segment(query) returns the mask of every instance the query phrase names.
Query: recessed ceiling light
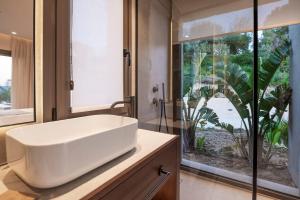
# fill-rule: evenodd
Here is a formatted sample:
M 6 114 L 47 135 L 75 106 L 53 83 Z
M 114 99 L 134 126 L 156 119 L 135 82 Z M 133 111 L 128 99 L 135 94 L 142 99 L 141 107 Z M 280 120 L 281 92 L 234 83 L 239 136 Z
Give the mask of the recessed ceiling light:
M 186 38 L 187 38 L 191 37 L 188 35 L 183 36 Z
M 12 33 L 10 34 L 17 35 L 17 33 L 13 31 L 14 32 L 10 32 Z

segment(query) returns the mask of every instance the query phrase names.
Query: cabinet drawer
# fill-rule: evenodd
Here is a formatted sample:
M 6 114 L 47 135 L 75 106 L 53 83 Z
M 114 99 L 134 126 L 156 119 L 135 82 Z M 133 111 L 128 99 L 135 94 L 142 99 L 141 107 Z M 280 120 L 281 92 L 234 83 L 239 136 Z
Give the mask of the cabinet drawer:
M 93 199 L 110 200 L 138 200 L 151 199 L 157 192 L 167 182 L 172 179 L 177 181 L 178 165 L 178 151 L 176 142 L 173 143 L 165 147 L 155 154 L 155 157 L 153 157 L 134 173 L 110 191 L 103 197 L 97 195 L 93 197 Z M 171 188 L 175 191 L 177 191 L 176 184 L 174 184 L 175 188 Z

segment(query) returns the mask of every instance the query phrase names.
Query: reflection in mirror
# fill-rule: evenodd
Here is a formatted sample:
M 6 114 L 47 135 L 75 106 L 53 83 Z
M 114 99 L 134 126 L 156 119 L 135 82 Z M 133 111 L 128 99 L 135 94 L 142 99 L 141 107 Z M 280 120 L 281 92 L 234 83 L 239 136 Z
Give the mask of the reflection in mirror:
M 34 121 L 34 26 L 34 0 L 0 0 L 0 126 L 4 126 L 8 125 L 17 124 Z

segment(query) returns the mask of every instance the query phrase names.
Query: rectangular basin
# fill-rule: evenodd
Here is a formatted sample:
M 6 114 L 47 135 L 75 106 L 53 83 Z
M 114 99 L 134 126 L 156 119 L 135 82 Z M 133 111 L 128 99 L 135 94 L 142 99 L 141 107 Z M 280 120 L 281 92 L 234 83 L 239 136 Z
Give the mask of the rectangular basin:
M 39 188 L 49 188 L 58 186 L 68 182 L 110 161 L 135 148 L 137 141 L 137 131 L 138 127 L 136 119 L 126 117 L 110 115 L 95 115 L 84 117 L 64 120 L 27 126 L 13 129 L 8 131 L 6 135 L 6 145 L 8 164 L 18 176 L 31 186 Z

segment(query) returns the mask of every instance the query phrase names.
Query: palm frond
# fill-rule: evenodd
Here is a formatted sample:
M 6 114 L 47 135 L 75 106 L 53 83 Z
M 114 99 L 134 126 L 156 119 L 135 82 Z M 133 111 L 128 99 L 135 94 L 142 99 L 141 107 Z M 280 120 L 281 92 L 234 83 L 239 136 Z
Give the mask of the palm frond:
M 280 66 L 283 61 L 287 58 L 290 52 L 290 42 L 286 40 L 284 40 L 279 46 L 272 51 L 268 59 L 265 60 L 261 65 L 259 71 L 259 82 L 258 80 L 259 89 L 265 91 L 277 70 Z

